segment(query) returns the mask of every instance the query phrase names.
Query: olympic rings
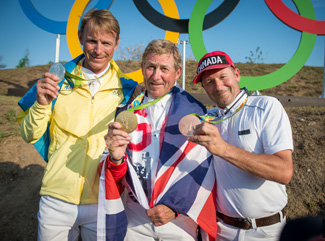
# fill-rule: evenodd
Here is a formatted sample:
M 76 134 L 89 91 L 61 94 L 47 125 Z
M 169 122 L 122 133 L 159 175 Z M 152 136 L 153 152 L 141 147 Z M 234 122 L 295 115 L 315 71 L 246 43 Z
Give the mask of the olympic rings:
M 19 0 L 20 6 L 21 4 L 22 9 L 25 14 L 33 24 L 46 31 L 49 32 L 56 34 L 66 34 L 67 21 L 55 21 L 47 18 L 38 12 L 32 2 L 32 0 Z M 97 5 L 96 3 L 95 8 L 100 9 L 105 8 L 109 8 L 113 0 L 98 0 Z
M 78 29 L 80 20 L 80 16 L 82 16 L 84 10 L 87 6 L 90 0 L 76 0 L 70 12 L 68 21 L 57 21 L 51 20 L 45 17 L 38 12 L 35 8 L 31 1 L 27 0 L 19 0 L 21 6 L 26 16 L 37 26 L 41 28 L 46 31 L 57 34 L 63 34 L 67 33 L 67 40 L 71 56 L 74 58 L 81 54 L 82 52 L 78 37 Z M 174 18 L 179 18 L 177 8 L 175 2 L 172 0 L 159 0 L 160 3 L 166 14 L 167 15 Z M 140 83 L 144 80 L 140 68 L 139 70 L 126 74 L 131 78 Z M 97 5 L 96 3 L 95 8 L 100 9 L 110 8 L 114 0 L 110 0 L 104 1 L 98 0 Z M 176 43 L 180 34 L 174 32 L 166 31 L 165 38 Z
M 312 19 L 306 18 L 302 16 L 297 14 L 290 9 L 280 0 L 265 0 L 265 1 L 267 5 L 276 17 L 277 17 L 286 24 L 295 29 L 305 32 L 322 35 L 325 35 L 325 21 L 319 21 Z M 315 16 L 312 17 L 315 18 Z
M 201 29 L 203 25 L 204 17 L 207 10 L 212 1 L 213 0 L 206 0 L 208 1 L 201 2 L 197 1 L 192 11 L 192 12 L 189 23 L 189 38 L 194 56 L 198 60 L 207 53 L 203 40 L 203 33 Z
M 147 0 L 132 0 L 140 13 L 150 22 L 156 26 L 164 30 L 167 30 L 175 32 L 184 33 L 188 33 L 188 29 L 189 19 L 177 19 L 171 18 L 162 14 L 157 11 L 149 4 Z M 207 15 L 205 17 L 203 25 L 203 30 L 210 28 L 222 21 L 232 12 L 239 2 L 239 0 L 229 0 L 227 1 L 223 1 L 221 5 L 217 8 Z
M 69 15 L 67 27 L 67 42 L 69 47 L 70 53 L 73 58 L 75 58 L 81 54 L 83 52 L 80 45 L 78 35 L 78 29 L 80 20 L 80 16 L 82 16 L 82 14 L 89 2 L 89 0 L 76 0 L 72 7 L 72 8 Z
M 167 17 L 168 16 L 175 18 L 179 18 L 177 7 L 174 1 L 175 0 L 159 0 L 159 2 L 165 13 Z M 129 73 L 126 74 L 128 77 L 138 82 L 138 83 L 142 83 L 143 81 L 143 76 L 141 68 L 136 71 Z M 175 43 L 176 44 L 178 40 L 179 36 L 180 33 L 176 32 L 166 31 L 165 38 L 167 40 L 169 40 Z
M 240 86 L 245 87 L 249 90 L 261 90 L 271 88 L 280 84 L 284 82 L 293 76 L 303 67 L 305 63 L 308 59 L 314 47 L 316 40 L 317 35 L 302 32 L 302 35 L 299 46 L 296 52 L 292 58 L 286 64 L 276 71 L 272 73 L 263 76 L 249 77 L 241 76 Z M 194 54 L 196 59 L 200 59 L 207 52 L 203 42 L 203 37 L 201 28 L 203 21 L 204 16 L 212 0 L 208 1 L 210 2 L 206 1 L 203 5 L 201 1 L 200 4 L 196 3 L 193 9 L 193 12 L 189 24 L 189 35 L 192 48 Z M 315 15 L 312 4 L 309 0 L 304 2 L 304 4 L 297 0 L 293 0 L 302 16 L 310 18 L 315 18 Z
M 220 22 L 229 15 L 238 4 L 239 0 L 231 0 L 225 1 L 217 8 L 207 15 L 205 15 L 212 0 L 197 1 L 192 11 L 190 19 L 179 19 L 178 11 L 174 0 L 159 0 L 165 14 L 161 14 L 151 7 L 147 0 L 133 0 L 136 7 L 149 22 L 162 29 L 166 30 L 165 39 L 172 41 L 176 43 L 180 33 L 189 33 L 189 37 L 194 56 L 198 60 L 207 52 L 203 40 L 203 30 L 210 28 Z M 312 5 L 311 0 L 300 3 L 303 1 L 294 0 L 300 15 L 287 8 L 286 5 L 279 0 L 265 0 L 266 4 L 275 15 L 286 24 L 295 29 L 302 31 L 302 36 L 298 47 L 292 58 L 283 66 L 278 70 L 264 76 L 248 77 L 242 76 L 241 86 L 245 86 L 250 90 L 261 90 L 273 87 L 286 81 L 298 72 L 303 66 L 308 59 L 314 47 L 316 40 L 316 34 L 325 35 L 325 21 L 319 21 L 315 20 L 315 13 Z M 78 30 L 80 19 L 90 0 L 76 0 L 70 12 L 68 21 L 57 21 L 51 20 L 45 17 L 36 10 L 31 0 L 18 0 L 26 16 L 37 26 L 46 31 L 57 34 L 63 34 L 67 33 L 67 39 L 70 52 L 73 58 L 81 54 L 82 50 L 79 43 L 78 34 Z M 126 74 L 131 78 L 140 83 L 144 80 L 140 68 L 139 70 Z M 109 8 L 112 4 L 114 0 L 98 0 L 95 8 L 100 9 Z
M 286 64 L 276 71 L 272 73 L 262 76 L 251 77 L 247 77 L 243 76 L 240 85 L 241 87 L 245 86 L 248 90 L 261 90 L 271 88 L 280 84 L 288 80 L 296 74 L 304 65 L 308 59 L 311 54 L 314 47 L 316 41 L 317 35 L 304 32 L 302 32 L 300 43 L 294 55 Z M 294 0 L 294 4 L 295 3 L 301 15 L 308 18 L 315 18 L 315 13 L 312 4 L 310 0 L 303 1 Z
M 90 1 L 91 0 L 76 0 L 70 12 L 68 21 L 61 21 L 61 22 L 48 19 L 42 15 L 37 11 L 32 3 L 32 0 L 19 0 L 21 6 L 26 16 L 37 26 L 41 28 L 46 31 L 57 34 L 63 34 L 67 33 L 67 41 L 69 48 L 71 56 L 74 58 L 81 54 L 82 52 L 78 37 L 78 30 L 80 19 L 84 10 Z M 159 0 L 161 5 L 164 10 L 165 14 L 175 19 L 179 18 L 178 11 L 175 2 L 172 0 L 162 1 L 164 0 Z M 140 83 L 143 81 L 143 76 L 140 68 L 139 70 L 126 74 L 131 78 Z M 180 33 L 174 32 L 166 31 L 165 39 L 178 43 L 177 42 Z M 95 8 L 100 9 L 109 8 L 114 0 L 104 1 L 99 0 L 95 6 Z

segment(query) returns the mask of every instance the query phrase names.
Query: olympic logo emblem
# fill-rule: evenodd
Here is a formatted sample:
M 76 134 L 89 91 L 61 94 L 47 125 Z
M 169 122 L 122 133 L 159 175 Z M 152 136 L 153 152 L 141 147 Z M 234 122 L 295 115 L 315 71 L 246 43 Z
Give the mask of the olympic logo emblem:
M 302 32 L 302 36 L 298 47 L 292 58 L 283 66 L 279 69 L 266 75 L 251 77 L 242 76 L 240 83 L 241 88 L 245 86 L 248 90 L 261 90 L 271 88 L 284 82 L 294 76 L 304 65 L 308 59 L 314 47 L 317 35 L 325 35 L 325 21 L 317 21 L 311 0 L 299 1 L 301 0 L 293 0 L 298 10 L 299 14 L 297 14 L 290 9 L 280 0 L 265 0 L 265 2 L 274 15 L 287 25 Z M 213 0 L 205 0 L 197 1 L 192 11 L 190 19 L 179 19 L 179 16 L 176 4 L 174 0 L 158 0 L 163 10 L 165 15 L 158 12 L 149 4 L 147 0 L 132 0 L 140 13 L 152 24 L 166 31 L 165 38 L 176 43 L 180 33 L 188 33 L 191 46 L 194 56 L 198 60 L 207 52 L 203 40 L 203 31 L 214 26 L 224 20 L 235 8 L 240 0 L 231 0 L 225 1 L 210 13 L 205 15 L 212 1 Z M 78 38 L 78 30 L 80 19 L 90 0 L 75 0 L 70 12 L 68 21 L 54 21 L 47 18 L 38 12 L 32 3 L 32 0 L 19 0 L 21 6 L 25 14 L 35 25 L 44 30 L 56 34 L 66 34 L 70 52 L 73 58 L 81 54 L 82 50 Z M 98 9 L 109 9 L 114 0 L 99 0 L 94 7 Z M 140 69 L 126 75 L 140 83 L 144 80 Z

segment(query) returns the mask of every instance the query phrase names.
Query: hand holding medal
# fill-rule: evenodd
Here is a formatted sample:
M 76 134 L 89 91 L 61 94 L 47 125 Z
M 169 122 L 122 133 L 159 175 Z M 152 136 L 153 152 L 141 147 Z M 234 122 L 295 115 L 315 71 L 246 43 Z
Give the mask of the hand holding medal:
M 53 64 L 52 64 L 49 70 L 49 73 L 56 75 L 59 78 L 60 82 L 63 78 L 65 74 L 65 67 L 60 63 L 55 63 Z
M 136 128 L 138 124 L 137 118 L 133 112 L 129 111 L 124 111 L 120 113 L 119 113 L 117 117 L 116 118 L 116 122 L 119 122 L 122 126 L 121 130 L 125 131 L 125 132 L 129 133 L 133 132 Z
M 243 102 L 235 111 L 232 115 L 228 117 L 220 120 L 218 115 L 214 115 L 208 114 L 201 116 L 195 113 L 185 116 L 180 120 L 179 125 L 179 129 L 181 133 L 185 136 L 189 137 L 194 135 L 193 133 L 195 128 L 202 123 L 205 122 L 213 124 L 217 124 L 218 123 L 226 120 L 232 117 L 243 108 L 243 107 L 247 101 L 247 95 L 245 99 Z
M 50 104 L 53 100 L 57 98 L 59 93 L 60 88 L 59 83 L 64 77 L 65 75 L 65 70 L 64 66 L 60 63 L 55 63 L 50 67 L 49 71 L 44 74 L 44 77 L 37 81 L 37 102 L 41 105 L 46 105 Z M 58 77 L 53 79 L 53 74 L 54 76 Z
M 197 126 L 201 124 L 201 122 L 199 118 L 197 116 L 193 115 L 185 115 L 180 121 L 178 126 L 180 131 L 182 135 L 187 136 L 187 137 L 194 136 L 194 131 Z

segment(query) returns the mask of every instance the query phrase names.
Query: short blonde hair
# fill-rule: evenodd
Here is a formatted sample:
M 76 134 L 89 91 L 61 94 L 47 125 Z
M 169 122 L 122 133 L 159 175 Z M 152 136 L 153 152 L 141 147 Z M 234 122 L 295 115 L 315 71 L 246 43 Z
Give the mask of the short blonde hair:
M 157 39 L 159 40 L 154 40 L 149 43 L 144 51 L 144 52 L 142 56 L 142 63 L 144 66 L 146 58 L 149 54 L 150 54 L 154 53 L 160 55 L 165 54 L 169 54 L 173 56 L 174 62 L 174 67 L 176 71 L 180 68 L 182 67 L 182 61 L 180 52 L 175 43 L 171 41 L 167 40 Z
M 113 15 L 111 12 L 106 9 L 96 10 L 98 9 L 93 9 L 89 11 L 88 11 L 81 21 L 80 31 L 82 36 L 86 25 L 89 24 L 90 29 L 95 32 L 99 30 L 104 30 L 105 32 L 113 34 L 113 31 L 116 35 L 116 42 L 119 40 L 120 28 L 119 24 L 117 20 Z

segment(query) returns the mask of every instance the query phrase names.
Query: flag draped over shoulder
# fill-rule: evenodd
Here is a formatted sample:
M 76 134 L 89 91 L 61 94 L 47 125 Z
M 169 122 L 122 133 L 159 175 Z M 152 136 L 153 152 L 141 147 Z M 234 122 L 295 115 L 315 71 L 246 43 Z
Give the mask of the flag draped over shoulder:
M 132 158 L 128 155 L 127 159 L 128 171 L 123 181 L 132 192 L 137 201 L 146 209 L 148 209 L 159 204 L 163 204 L 171 208 L 177 212 L 191 217 L 200 227 L 206 235 L 204 240 L 214 240 L 217 232 L 216 213 L 216 190 L 215 173 L 213 167 L 213 156 L 203 147 L 187 141 L 186 137 L 180 134 L 178 127 L 179 120 L 184 116 L 191 113 L 203 113 L 206 109 L 186 92 L 175 86 L 173 93 L 173 98 L 167 120 L 160 133 L 163 133 L 158 168 L 152 195 L 149 203 L 145 193 L 134 169 L 132 163 Z M 106 191 L 112 186 L 107 184 L 109 169 L 102 173 L 100 180 L 100 193 L 99 202 L 103 202 L 101 193 Z M 139 135 L 140 139 L 144 138 L 140 130 L 137 132 L 141 123 L 145 121 L 145 115 L 141 114 L 144 110 L 134 111 L 138 119 L 138 128 L 131 136 Z M 110 214 L 106 211 L 113 207 L 109 207 L 111 201 L 117 202 L 120 198 L 115 196 L 110 200 L 105 199 L 105 211 L 103 206 L 99 207 L 99 212 L 106 212 L 106 222 Z M 98 221 L 98 229 L 106 229 L 106 233 L 113 230 L 108 229 L 115 224 L 105 223 Z M 117 239 L 108 239 L 107 236 L 98 240 L 119 240 Z M 113 215 L 125 212 L 118 209 Z M 105 160 L 108 153 L 103 155 L 102 160 Z
M 28 113 L 31 106 L 35 103 L 37 91 L 36 86 L 36 82 L 29 91 L 19 100 L 18 104 L 22 110 L 17 118 L 17 122 L 21 125 L 22 120 Z M 110 62 L 113 68 L 117 73 L 119 77 L 123 87 L 122 92 L 123 90 L 124 99 L 121 104 L 125 105 L 130 98 L 137 83 L 123 74 L 115 62 L 112 59 Z M 50 144 L 50 133 L 49 131 L 50 127 L 49 123 L 47 130 L 39 140 L 33 144 L 36 149 L 45 161 L 48 162 L 48 148 Z M 69 62 L 64 65 L 66 72 L 70 73 L 74 70 L 78 63 L 84 56 L 83 54 Z M 73 82 L 69 81 L 65 78 L 59 82 L 60 91 L 64 82 L 67 80 L 72 89 L 75 87 Z M 52 100 L 52 109 L 53 109 L 57 99 Z

